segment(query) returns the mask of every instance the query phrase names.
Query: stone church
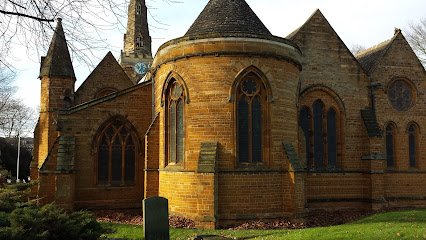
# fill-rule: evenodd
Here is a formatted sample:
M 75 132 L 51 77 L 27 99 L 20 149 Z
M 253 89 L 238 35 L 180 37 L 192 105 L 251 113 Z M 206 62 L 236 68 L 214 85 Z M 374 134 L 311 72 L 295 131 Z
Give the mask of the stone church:
M 140 208 L 142 199 L 159 195 L 168 199 L 170 214 L 194 219 L 198 228 L 214 228 L 242 220 L 262 219 L 266 220 L 284 217 L 303 218 L 309 210 L 322 208 L 330 210 L 348 208 L 379 209 L 385 207 L 426 207 L 426 72 L 400 30 L 396 29 L 390 39 L 354 56 L 318 9 L 303 25 L 285 38 L 273 35 L 244 0 L 211 0 L 183 37 L 163 43 L 153 59 L 147 20 L 147 11 L 144 0 L 130 0 L 128 26 L 124 39 L 124 47 L 117 62 L 110 51 L 76 91 L 76 80 L 60 18 L 49 49 L 42 61 L 40 70 L 41 90 L 40 116 L 34 134 L 34 159 L 31 165 L 31 178 L 40 180 L 32 195 L 42 204 L 53 202 L 67 209 L 114 208 Z

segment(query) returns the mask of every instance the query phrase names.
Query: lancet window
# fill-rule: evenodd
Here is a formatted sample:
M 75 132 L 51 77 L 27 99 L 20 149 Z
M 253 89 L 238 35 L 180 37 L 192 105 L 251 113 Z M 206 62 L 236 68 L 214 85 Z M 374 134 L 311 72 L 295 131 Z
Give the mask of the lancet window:
M 393 123 L 389 123 L 386 128 L 386 134 L 385 138 L 386 146 L 386 151 L 387 167 L 394 167 L 395 165 L 395 144 L 396 132 L 396 128 Z
M 250 73 L 243 78 L 238 86 L 237 93 L 236 110 L 237 120 L 237 137 L 238 159 L 238 164 L 258 164 L 263 162 L 265 153 L 263 145 L 264 146 L 266 139 L 265 132 L 267 125 L 266 113 L 267 96 L 265 87 L 260 78 L 255 73 Z
M 167 152 L 168 158 L 168 162 L 176 164 L 183 163 L 184 159 L 184 138 L 185 140 L 184 131 L 184 113 L 185 97 L 183 85 L 177 81 L 171 81 L 167 96 L 167 133 L 168 147 Z

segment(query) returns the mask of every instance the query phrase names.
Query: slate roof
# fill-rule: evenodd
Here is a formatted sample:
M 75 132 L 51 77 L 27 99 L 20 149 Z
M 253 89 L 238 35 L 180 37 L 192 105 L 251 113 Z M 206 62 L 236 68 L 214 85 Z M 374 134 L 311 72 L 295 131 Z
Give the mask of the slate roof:
M 380 59 L 382 57 L 383 57 L 389 48 L 393 41 L 401 31 L 400 29 L 396 29 L 393 38 L 379 44 L 363 51 L 359 53 L 355 54 L 355 57 L 358 61 L 364 70 L 368 73 L 370 73 L 373 68 Z
M 185 36 L 198 34 L 219 33 L 242 33 L 249 34 L 272 35 L 246 2 L 243 0 L 210 0 L 209 2 L 189 29 L 185 35 Z
M 358 61 L 364 70 L 368 73 L 370 72 L 375 64 L 386 52 L 389 46 L 390 46 L 391 40 L 386 41 L 366 50 L 363 51 L 357 54 L 355 54 L 355 57 Z
M 59 17 L 57 24 L 47 55 L 42 60 L 39 77 L 48 76 L 54 76 L 71 77 L 75 79 L 74 69 L 73 68 L 65 36 L 62 26 L 61 20 Z

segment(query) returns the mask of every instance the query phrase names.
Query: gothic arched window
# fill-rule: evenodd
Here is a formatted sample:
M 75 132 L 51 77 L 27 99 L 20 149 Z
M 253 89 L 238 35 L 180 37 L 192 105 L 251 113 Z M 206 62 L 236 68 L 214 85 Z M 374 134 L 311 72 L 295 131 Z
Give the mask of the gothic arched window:
M 342 120 L 344 108 L 340 101 L 338 96 L 327 88 L 319 87 L 305 89 L 305 93 L 302 93 L 300 103 L 302 107 L 299 111 L 299 125 L 304 133 L 306 145 L 306 165 L 308 170 L 332 170 L 343 165 L 342 152 L 342 142 L 344 138 Z
M 416 168 L 417 166 L 417 144 L 418 132 L 416 127 L 415 124 L 411 124 L 408 129 L 409 155 L 409 166 L 412 168 Z
M 167 111 L 166 115 L 167 121 L 167 131 L 168 149 L 167 154 L 169 163 L 183 163 L 184 159 L 184 110 L 185 96 L 183 86 L 176 80 L 172 81 L 168 90 L 167 97 Z
M 395 162 L 395 139 L 396 135 L 395 126 L 391 123 L 389 123 L 386 128 L 386 135 L 385 139 L 386 143 L 386 150 L 387 166 L 390 167 L 394 167 Z
M 266 90 L 260 78 L 255 73 L 250 73 L 243 78 L 237 89 L 237 106 L 236 104 L 237 112 L 237 136 L 238 158 L 238 163 L 249 164 L 253 164 L 262 163 L 264 160 L 264 152 L 263 147 L 265 140 L 265 135 L 263 134 L 266 126 L 266 119 L 264 115 L 266 108 Z
M 336 167 L 337 165 L 337 120 L 336 111 L 332 108 L 330 108 L 327 113 L 327 166 L 330 167 Z
M 135 177 L 135 142 L 131 134 L 131 130 L 122 123 L 119 119 L 115 119 L 104 126 L 103 130 L 99 132 L 97 152 L 97 183 L 101 184 L 122 185 L 134 183 Z

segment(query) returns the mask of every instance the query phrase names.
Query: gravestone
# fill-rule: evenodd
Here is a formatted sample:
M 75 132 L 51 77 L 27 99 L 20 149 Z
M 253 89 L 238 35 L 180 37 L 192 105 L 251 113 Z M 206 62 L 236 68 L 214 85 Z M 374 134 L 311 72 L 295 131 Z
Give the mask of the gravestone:
M 143 227 L 145 236 L 145 240 L 169 240 L 169 235 L 168 201 L 166 198 L 158 197 L 151 197 L 143 200 Z

